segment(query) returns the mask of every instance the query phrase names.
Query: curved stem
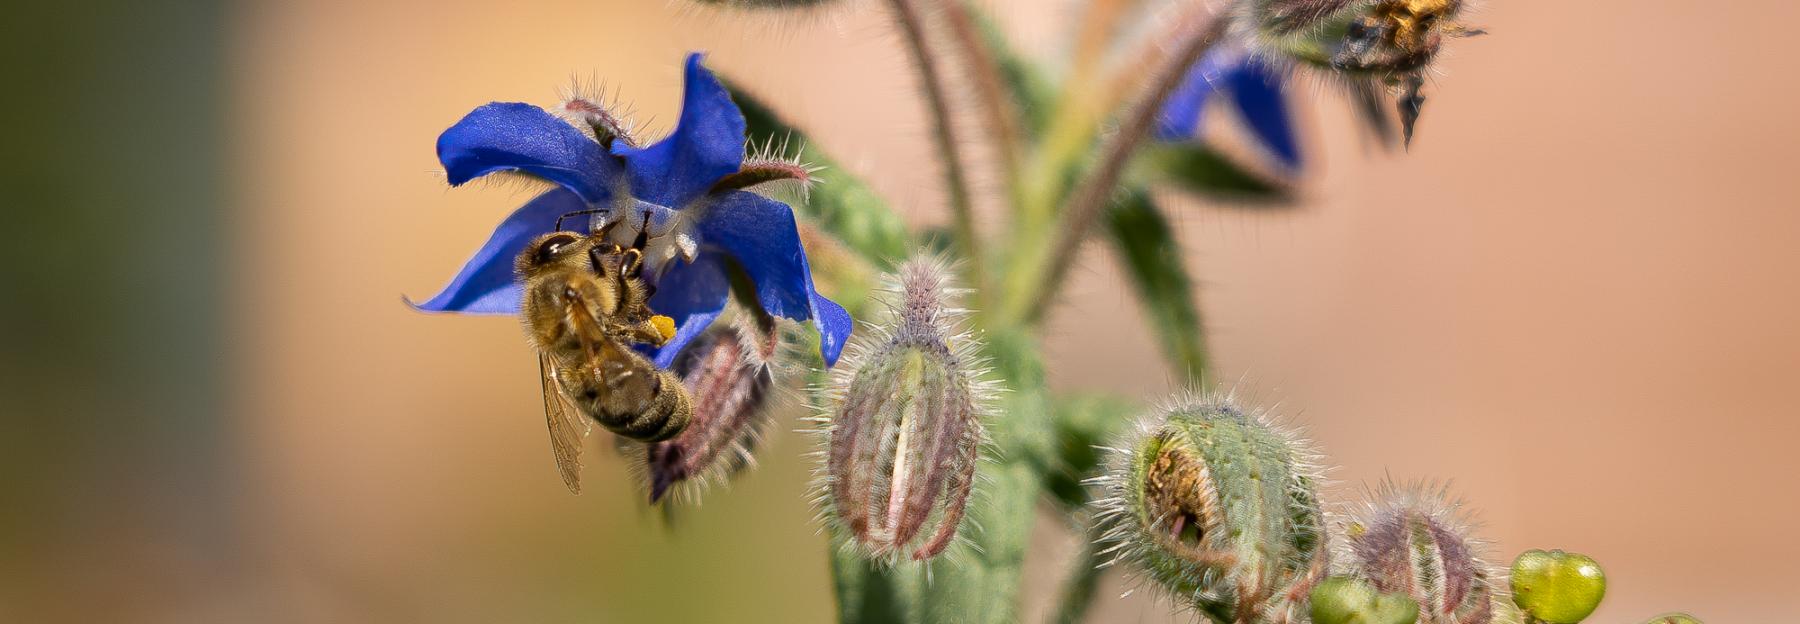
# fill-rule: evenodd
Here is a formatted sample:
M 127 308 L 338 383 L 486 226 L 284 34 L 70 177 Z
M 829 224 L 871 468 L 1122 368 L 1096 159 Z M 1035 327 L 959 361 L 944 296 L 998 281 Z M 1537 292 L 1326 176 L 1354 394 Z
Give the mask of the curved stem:
M 1029 322 L 1037 320 L 1058 291 L 1077 254 L 1078 247 L 1093 229 L 1112 198 L 1126 166 L 1153 126 L 1163 103 L 1180 83 L 1187 70 L 1223 38 L 1229 20 L 1208 15 L 1206 26 L 1188 22 L 1171 53 L 1150 73 L 1151 79 L 1125 116 L 1117 131 L 1102 144 L 1094 165 L 1078 183 L 1063 206 L 1061 224 L 1052 243 L 1043 250 L 1038 261 L 1025 265 L 1027 286 L 1015 294 L 1008 318 Z
M 984 39 L 967 0 L 943 0 L 940 5 L 950 26 L 950 33 L 960 48 L 970 74 L 975 80 L 980 104 L 993 150 L 999 160 L 1003 178 L 1009 186 L 1016 186 L 1019 173 L 1019 126 L 1016 105 L 1008 94 L 995 53 Z
M 888 0 L 920 76 L 921 86 L 929 106 L 934 137 L 942 167 L 947 197 L 951 210 L 956 238 L 963 254 L 969 282 L 978 298 L 986 291 L 978 240 L 973 221 L 971 198 L 963 164 L 957 143 L 957 135 L 939 65 L 937 51 L 931 47 L 917 0 Z

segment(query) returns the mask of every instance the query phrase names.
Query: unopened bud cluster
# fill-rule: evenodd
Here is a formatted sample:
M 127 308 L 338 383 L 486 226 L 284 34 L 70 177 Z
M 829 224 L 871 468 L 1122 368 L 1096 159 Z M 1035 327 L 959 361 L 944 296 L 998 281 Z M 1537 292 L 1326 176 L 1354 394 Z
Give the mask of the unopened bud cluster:
M 1486 624 L 1494 620 L 1492 573 L 1477 555 L 1478 542 L 1470 535 L 1469 522 L 1460 515 L 1460 503 L 1450 500 L 1443 489 L 1416 485 L 1404 486 L 1387 482 L 1375 489 L 1370 502 L 1350 519 L 1343 536 L 1348 548 L 1347 564 L 1352 574 L 1378 591 L 1405 595 L 1418 605 L 1420 624 Z
M 1298 439 L 1272 426 L 1260 413 L 1245 412 L 1226 396 L 1188 397 L 1152 415 L 1116 450 L 1106 474 L 1096 480 L 1105 491 L 1100 519 L 1108 526 L 1103 538 L 1117 554 L 1114 562 L 1130 564 L 1178 599 L 1218 622 L 1303 622 L 1307 595 L 1322 577 L 1329 562 L 1321 510 L 1315 488 L 1319 477 L 1308 450 Z
M 982 421 L 992 390 L 980 377 L 985 373 L 974 355 L 979 343 L 960 328 L 962 313 L 952 302 L 962 293 L 950 285 L 950 270 L 935 259 L 913 259 L 900 267 L 890 287 L 890 318 L 869 328 L 849 347 L 826 391 L 826 461 L 821 482 L 823 510 L 845 543 L 876 560 L 928 559 L 942 553 L 956 537 L 975 479 L 975 470 L 983 435 Z

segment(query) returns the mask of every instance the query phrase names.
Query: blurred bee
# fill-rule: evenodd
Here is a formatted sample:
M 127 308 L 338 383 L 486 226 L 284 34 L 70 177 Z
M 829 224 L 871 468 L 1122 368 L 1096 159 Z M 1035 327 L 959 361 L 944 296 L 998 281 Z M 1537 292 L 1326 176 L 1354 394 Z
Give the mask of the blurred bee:
M 1445 37 L 1464 37 L 1485 34 L 1482 30 L 1468 27 L 1454 20 L 1464 8 L 1464 0 L 1379 0 L 1369 7 L 1366 13 L 1348 24 L 1341 46 L 1332 59 L 1332 65 L 1339 70 L 1374 73 L 1396 90 L 1396 103 L 1406 141 L 1410 142 L 1414 125 L 1425 102 L 1422 90 L 1425 83 L 1423 72 L 1436 56 Z
M 664 441 L 678 434 L 691 418 L 692 406 L 679 377 L 658 367 L 632 347 L 636 344 L 663 345 L 675 334 L 671 318 L 653 314 L 645 304 L 654 291 L 641 279 L 643 235 L 630 249 L 606 242 L 605 231 L 589 235 L 560 231 L 538 237 L 517 257 L 516 268 L 525 283 L 521 314 L 528 334 L 539 354 L 545 411 L 556 461 L 566 486 L 579 493 L 580 452 L 591 419 L 616 434 L 644 442 Z

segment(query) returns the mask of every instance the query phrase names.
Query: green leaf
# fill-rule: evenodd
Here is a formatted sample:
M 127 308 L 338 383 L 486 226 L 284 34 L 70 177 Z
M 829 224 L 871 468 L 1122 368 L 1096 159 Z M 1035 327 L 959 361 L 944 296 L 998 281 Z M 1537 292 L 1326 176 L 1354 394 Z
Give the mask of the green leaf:
M 1140 184 L 1168 183 L 1187 191 L 1212 198 L 1256 206 L 1277 206 L 1291 202 L 1293 198 L 1290 186 L 1249 171 L 1217 151 L 1203 144 L 1182 143 L 1150 145 L 1141 151 L 1133 164 L 1132 177 Z
M 1122 397 L 1103 394 L 1082 394 L 1070 396 L 1058 396 L 1054 401 L 1054 453 L 1040 467 L 1046 490 L 1069 511 L 1077 510 L 1088 503 L 1088 492 L 1082 482 L 1098 473 L 1103 457 L 1099 448 L 1130 424 L 1134 415 L 1141 409 L 1138 404 Z
M 1122 269 L 1130 279 L 1166 359 L 1173 371 L 1192 382 L 1199 382 L 1207 370 L 1207 355 L 1200 312 L 1179 246 L 1170 227 L 1147 193 L 1140 191 L 1128 195 L 1108 212 L 1108 234 Z
M 1079 525 L 1080 544 L 1062 583 L 1057 606 L 1052 612 L 1050 621 L 1059 624 L 1076 624 L 1084 619 L 1098 586 L 1102 556 L 1100 542 L 1102 527 L 1084 510 L 1090 501 L 1090 489 L 1083 482 L 1101 472 L 1104 457 L 1100 448 L 1131 424 L 1139 407 L 1134 401 L 1104 393 L 1055 397 L 1053 410 L 1055 445 L 1055 455 L 1039 470 L 1046 489 L 1061 505 L 1064 512 Z
M 831 159 L 805 138 L 804 133 L 783 120 L 760 100 L 734 83 L 727 82 L 727 86 L 746 119 L 748 129 L 747 136 L 752 145 L 762 145 L 772 139 L 776 145 L 795 140 L 800 144 L 799 157 L 805 164 L 823 168 L 814 174 L 814 181 L 804 202 L 795 202 L 796 210 L 881 270 L 890 270 L 909 255 L 914 244 L 904 223 L 869 186 Z

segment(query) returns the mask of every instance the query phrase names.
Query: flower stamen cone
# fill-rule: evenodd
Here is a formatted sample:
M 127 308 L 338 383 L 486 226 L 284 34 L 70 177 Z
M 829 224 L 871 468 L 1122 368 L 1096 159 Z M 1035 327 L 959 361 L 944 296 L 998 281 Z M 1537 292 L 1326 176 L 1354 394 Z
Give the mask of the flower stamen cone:
M 1108 472 L 1096 480 L 1108 496 L 1099 502 L 1107 531 L 1101 539 L 1115 556 L 1113 562 L 1132 565 L 1178 600 L 1218 622 L 1250 621 L 1280 623 L 1301 621 L 1307 595 L 1324 574 L 1329 558 L 1320 506 L 1314 489 L 1319 476 L 1310 451 L 1296 438 L 1270 425 L 1260 413 L 1246 412 L 1225 395 L 1183 397 L 1169 407 L 1151 414 L 1125 442 L 1113 450 Z
M 913 259 L 900 267 L 892 285 L 889 318 L 854 343 L 827 390 L 826 463 L 822 483 L 825 512 L 847 543 L 876 560 L 929 559 L 943 552 L 954 541 L 974 484 L 975 469 L 983 436 L 982 422 L 992 390 L 979 378 L 983 370 L 974 352 L 979 343 L 960 328 L 961 314 L 950 300 L 961 293 L 950 284 L 951 269 L 932 258 Z

